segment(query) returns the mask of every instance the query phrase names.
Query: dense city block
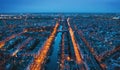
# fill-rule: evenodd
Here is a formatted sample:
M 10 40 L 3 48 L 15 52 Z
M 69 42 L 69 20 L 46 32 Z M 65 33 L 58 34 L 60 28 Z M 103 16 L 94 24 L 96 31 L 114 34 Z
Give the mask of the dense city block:
M 21 13 L 23 14 L 0 14 L 0 70 L 120 70 L 120 14 L 96 14 L 98 13 L 91 14 L 85 13 L 87 14 L 77 13 L 71 13 L 67 14 L 63 13 L 57 14 L 59 13 L 52 13 L 54 14 L 48 13 L 41 14 L 35 13 L 27 14 Z

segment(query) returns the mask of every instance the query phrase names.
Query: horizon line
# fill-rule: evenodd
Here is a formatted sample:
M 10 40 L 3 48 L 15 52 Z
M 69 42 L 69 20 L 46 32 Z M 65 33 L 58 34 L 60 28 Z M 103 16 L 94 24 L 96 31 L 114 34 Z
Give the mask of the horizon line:
M 65 14 L 63 13 L 68 14 L 66 13 L 70 14 L 68 13 L 73 14 L 92 14 L 97 13 L 95 14 L 99 13 L 97 14 L 101 13 L 99 14 L 105 14 L 103 13 L 107 14 L 111 13 L 109 14 L 120 14 L 120 12 L 0 12 L 0 14 L 17 14 L 19 13 L 24 14 L 28 14 L 26 13 L 30 14 L 29 13 L 33 14 L 31 13 L 36 14 L 41 14 L 39 13 L 43 14 L 46 13 L 47 14 L 51 13 L 56 14 L 61 13 Z

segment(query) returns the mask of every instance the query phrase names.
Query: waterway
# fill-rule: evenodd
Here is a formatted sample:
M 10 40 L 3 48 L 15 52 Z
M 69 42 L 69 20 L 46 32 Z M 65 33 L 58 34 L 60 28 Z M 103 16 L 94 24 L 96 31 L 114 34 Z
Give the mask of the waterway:
M 55 38 L 54 43 L 52 47 L 54 47 L 52 49 L 52 53 L 49 57 L 49 61 L 46 65 L 46 67 L 47 65 L 46 70 L 57 70 L 58 66 L 58 59 L 59 55 L 58 57 L 59 49 L 61 48 L 59 48 L 61 41 L 62 36 L 62 32 L 58 32 Z M 59 31 L 62 31 L 62 26 L 60 26 L 59 29 Z

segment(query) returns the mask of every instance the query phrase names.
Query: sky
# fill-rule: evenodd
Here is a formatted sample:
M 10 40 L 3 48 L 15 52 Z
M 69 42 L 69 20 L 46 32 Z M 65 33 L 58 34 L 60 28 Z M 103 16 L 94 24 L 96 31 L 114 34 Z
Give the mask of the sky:
M 105 13 L 109 12 L 116 13 L 120 13 L 120 0 L 0 0 L 0 13 L 15 13 L 13 12 L 18 13 L 33 13 L 48 12 L 69 12 L 73 13 L 71 12 L 86 13 L 91 13 L 95 12 L 96 13 L 98 12 L 102 13 L 106 12 Z

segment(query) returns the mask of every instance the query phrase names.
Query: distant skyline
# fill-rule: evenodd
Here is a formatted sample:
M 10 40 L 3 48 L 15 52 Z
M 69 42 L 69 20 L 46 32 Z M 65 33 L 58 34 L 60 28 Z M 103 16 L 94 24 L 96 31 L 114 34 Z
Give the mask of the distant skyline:
M 79 13 L 120 13 L 120 0 L 0 0 L 0 13 L 39 13 L 43 12 L 41 13 L 47 12 L 45 13 L 53 12 L 58 13 L 56 12 L 61 12 L 65 13 L 67 12 L 72 13 L 72 12 L 76 13 L 74 12 Z

